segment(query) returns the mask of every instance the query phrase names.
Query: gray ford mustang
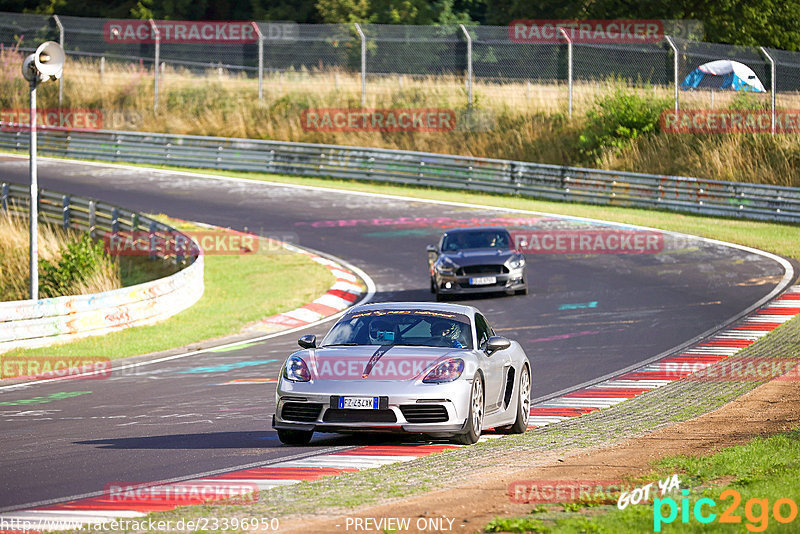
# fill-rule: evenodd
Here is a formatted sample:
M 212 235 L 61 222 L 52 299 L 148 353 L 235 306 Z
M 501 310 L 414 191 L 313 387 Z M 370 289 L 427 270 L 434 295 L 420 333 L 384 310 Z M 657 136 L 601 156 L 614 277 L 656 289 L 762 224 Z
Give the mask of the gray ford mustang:
M 303 349 L 290 355 L 283 366 L 276 391 L 276 412 L 272 421 L 281 442 L 294 445 L 308 443 L 314 432 L 333 432 L 382 431 L 411 433 L 448 438 L 463 444 L 475 444 L 484 428 L 493 427 L 513 434 L 526 431 L 530 407 L 531 371 L 527 356 L 518 343 L 496 335 L 483 315 L 475 307 L 453 304 L 388 302 L 358 306 L 351 309 L 334 325 L 318 346 L 314 335 L 301 336 L 299 343 Z
M 474 293 L 501 292 L 523 294 L 527 294 L 528 288 L 525 270 L 525 256 L 515 249 L 509 232 L 503 227 L 481 227 L 479 228 L 460 228 L 449 230 L 443 234 L 437 245 L 428 246 L 428 258 L 431 280 L 431 290 L 436 296 L 437 300 L 444 300 L 448 295 Z

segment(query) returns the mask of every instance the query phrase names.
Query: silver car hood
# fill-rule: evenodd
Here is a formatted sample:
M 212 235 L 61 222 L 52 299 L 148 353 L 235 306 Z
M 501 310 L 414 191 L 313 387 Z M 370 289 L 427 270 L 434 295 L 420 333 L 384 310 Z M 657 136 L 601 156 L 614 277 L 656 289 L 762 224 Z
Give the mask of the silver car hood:
M 452 357 L 468 358 L 469 351 L 444 347 L 388 345 L 361 345 L 357 346 L 334 346 L 309 349 L 295 353 L 307 362 L 313 378 L 317 380 L 415 380 L 423 377 L 427 371 L 440 362 Z

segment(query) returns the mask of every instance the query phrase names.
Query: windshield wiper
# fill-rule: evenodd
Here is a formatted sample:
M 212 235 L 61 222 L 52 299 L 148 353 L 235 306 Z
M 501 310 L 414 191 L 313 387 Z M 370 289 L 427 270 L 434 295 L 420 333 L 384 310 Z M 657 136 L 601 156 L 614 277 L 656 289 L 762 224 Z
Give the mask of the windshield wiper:
M 348 342 L 346 343 L 336 343 L 323 345 L 322 347 L 341 346 L 357 346 L 358 344 L 359 343 L 352 342 Z

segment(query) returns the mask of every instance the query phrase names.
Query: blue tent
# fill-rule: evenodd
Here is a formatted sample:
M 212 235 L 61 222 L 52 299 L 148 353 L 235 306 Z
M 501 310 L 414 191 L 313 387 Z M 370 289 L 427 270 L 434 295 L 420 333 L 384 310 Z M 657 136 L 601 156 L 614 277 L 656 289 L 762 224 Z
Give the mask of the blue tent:
M 727 90 L 746 91 L 763 93 L 767 91 L 751 68 L 741 63 L 729 60 L 718 60 L 701 65 L 689 74 L 680 85 L 683 90 L 690 90 L 700 88 L 713 88 Z

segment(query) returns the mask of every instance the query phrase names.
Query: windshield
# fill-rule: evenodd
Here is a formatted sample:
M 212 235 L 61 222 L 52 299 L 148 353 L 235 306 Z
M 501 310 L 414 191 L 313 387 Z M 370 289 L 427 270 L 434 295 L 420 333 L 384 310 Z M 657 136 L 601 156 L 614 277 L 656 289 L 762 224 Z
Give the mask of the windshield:
M 349 314 L 340 320 L 323 339 L 322 346 L 346 345 L 391 345 L 444 347 L 473 349 L 470 322 L 466 315 L 456 313 L 424 310 L 400 310 L 382 309 L 357 312 Z
M 442 251 L 452 251 L 468 249 L 490 248 L 495 249 L 506 249 L 510 248 L 510 235 L 506 230 L 500 229 L 498 230 L 485 230 L 463 231 L 453 233 L 445 235 L 442 247 Z

